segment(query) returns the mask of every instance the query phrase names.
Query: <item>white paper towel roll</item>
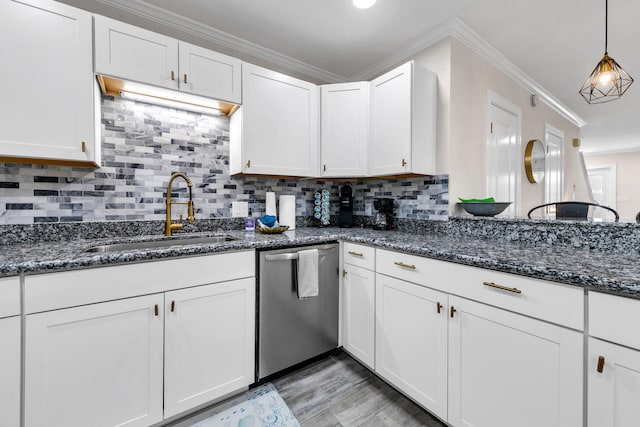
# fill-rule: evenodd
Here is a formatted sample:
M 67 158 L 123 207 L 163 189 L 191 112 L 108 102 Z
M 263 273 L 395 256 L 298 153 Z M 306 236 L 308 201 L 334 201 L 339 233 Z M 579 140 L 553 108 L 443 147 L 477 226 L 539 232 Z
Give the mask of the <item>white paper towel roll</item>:
M 279 223 L 281 225 L 285 225 L 289 226 L 289 230 L 295 229 L 296 209 L 296 201 L 294 195 L 281 195 L 279 199 L 279 210 L 280 214 Z
M 276 216 L 277 218 L 276 203 L 275 192 L 267 192 L 266 195 L 266 205 L 265 214 L 267 215 Z

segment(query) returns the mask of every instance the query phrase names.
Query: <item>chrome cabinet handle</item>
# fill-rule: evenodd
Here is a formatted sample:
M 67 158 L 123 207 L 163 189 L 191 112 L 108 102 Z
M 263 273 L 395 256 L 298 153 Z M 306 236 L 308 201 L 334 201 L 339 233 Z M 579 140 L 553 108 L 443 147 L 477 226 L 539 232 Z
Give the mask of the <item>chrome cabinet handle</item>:
M 395 265 L 406 268 L 412 269 L 416 269 L 416 266 L 414 265 L 406 264 L 402 262 L 394 262 Z
M 348 254 L 360 257 L 363 257 L 363 253 L 353 252 L 355 251 L 349 251 Z
M 487 281 L 483 282 L 483 285 L 494 288 L 514 293 L 519 294 L 523 293 L 522 292 L 522 291 L 514 287 L 513 288 L 507 287 L 491 282 L 485 282 Z

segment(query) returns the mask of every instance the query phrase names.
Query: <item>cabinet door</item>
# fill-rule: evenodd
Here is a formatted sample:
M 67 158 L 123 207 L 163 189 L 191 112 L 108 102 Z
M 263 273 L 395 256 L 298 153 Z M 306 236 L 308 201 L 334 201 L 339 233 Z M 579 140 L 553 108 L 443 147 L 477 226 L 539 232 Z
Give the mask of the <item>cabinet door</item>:
M 255 305 L 255 278 L 249 278 L 169 292 L 166 294 L 165 353 L 165 418 L 246 387 L 254 381 Z
M 95 15 L 95 69 L 96 73 L 178 90 L 179 85 L 178 48 L 178 41 L 172 38 L 101 16 Z
M 41 313 L 26 316 L 25 381 L 25 426 L 65 426 L 147 426 L 162 420 L 163 380 L 163 312 L 164 300 L 162 295 L 153 295 Z
M 379 274 L 376 274 L 376 372 L 441 419 L 447 420 L 447 295 L 418 285 Z
M 181 91 L 229 102 L 240 104 L 242 102 L 241 95 L 241 60 L 184 42 L 179 42 L 180 91 Z
M 640 418 L 640 408 L 638 404 L 640 400 L 640 351 L 634 350 L 589 337 L 587 366 L 588 374 L 588 427 L 628 427 L 637 426 Z M 602 372 L 598 371 L 599 357 L 603 357 Z
M 19 316 L 11 317 L 0 319 L 0 366 L 0 426 L 12 427 L 20 425 L 21 370 L 21 320 Z
M 91 164 L 94 159 L 94 85 L 92 69 L 92 27 L 91 14 L 53 1 L 39 0 L 25 0 L 21 1 L 5 0 L 0 3 L 0 49 L 3 65 L 0 69 L 0 91 L 2 98 L 0 105 L 0 160 L 10 162 L 12 158 L 27 159 L 48 159 L 58 163 Z
M 363 176 L 367 175 L 367 150 L 369 130 L 369 82 L 364 82 L 325 85 L 321 87 L 321 168 L 320 175 L 324 177 L 342 177 Z
M 345 263 L 343 274 L 343 286 L 342 290 L 343 312 L 342 338 L 343 348 L 360 361 L 372 369 L 374 368 L 375 348 L 375 277 L 374 272 Z
M 411 130 L 412 122 L 411 118 L 412 84 L 412 63 L 410 62 L 398 68 L 377 78 L 371 82 L 371 136 L 369 156 L 370 165 L 369 170 L 369 175 L 384 175 L 411 172 Z
M 319 90 L 316 85 L 249 64 L 243 64 L 242 70 L 243 78 L 242 84 L 243 95 L 241 143 L 242 173 L 257 174 L 299 176 L 317 176 L 319 153 Z M 232 146 L 231 155 L 235 154 Z
M 453 296 L 449 296 L 449 401 L 448 421 L 452 426 L 485 427 L 578 427 L 583 425 L 582 409 L 583 391 L 583 335 L 575 331 Z

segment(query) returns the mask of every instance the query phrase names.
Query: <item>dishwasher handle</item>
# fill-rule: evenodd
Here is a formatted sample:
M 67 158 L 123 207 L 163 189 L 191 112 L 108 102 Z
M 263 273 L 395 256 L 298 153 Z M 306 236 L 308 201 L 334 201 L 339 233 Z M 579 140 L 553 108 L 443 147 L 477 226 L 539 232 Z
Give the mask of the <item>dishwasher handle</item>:
M 293 253 L 270 254 L 265 254 L 265 261 L 281 261 L 298 260 L 299 256 L 298 252 L 291 252 Z M 336 250 L 336 248 L 332 248 L 328 249 L 318 249 L 319 257 L 323 257 Z

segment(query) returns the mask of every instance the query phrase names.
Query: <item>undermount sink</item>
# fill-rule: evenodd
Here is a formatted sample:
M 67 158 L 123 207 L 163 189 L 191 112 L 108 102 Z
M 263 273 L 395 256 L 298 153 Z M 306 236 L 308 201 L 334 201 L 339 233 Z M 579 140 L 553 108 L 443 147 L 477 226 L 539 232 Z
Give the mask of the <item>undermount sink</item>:
M 82 252 L 86 253 L 103 253 L 142 249 L 165 248 L 196 244 L 202 244 L 221 243 L 236 240 L 236 238 L 226 235 L 217 235 L 213 236 L 191 236 L 169 237 L 164 239 L 116 243 L 97 245 L 89 247 Z

